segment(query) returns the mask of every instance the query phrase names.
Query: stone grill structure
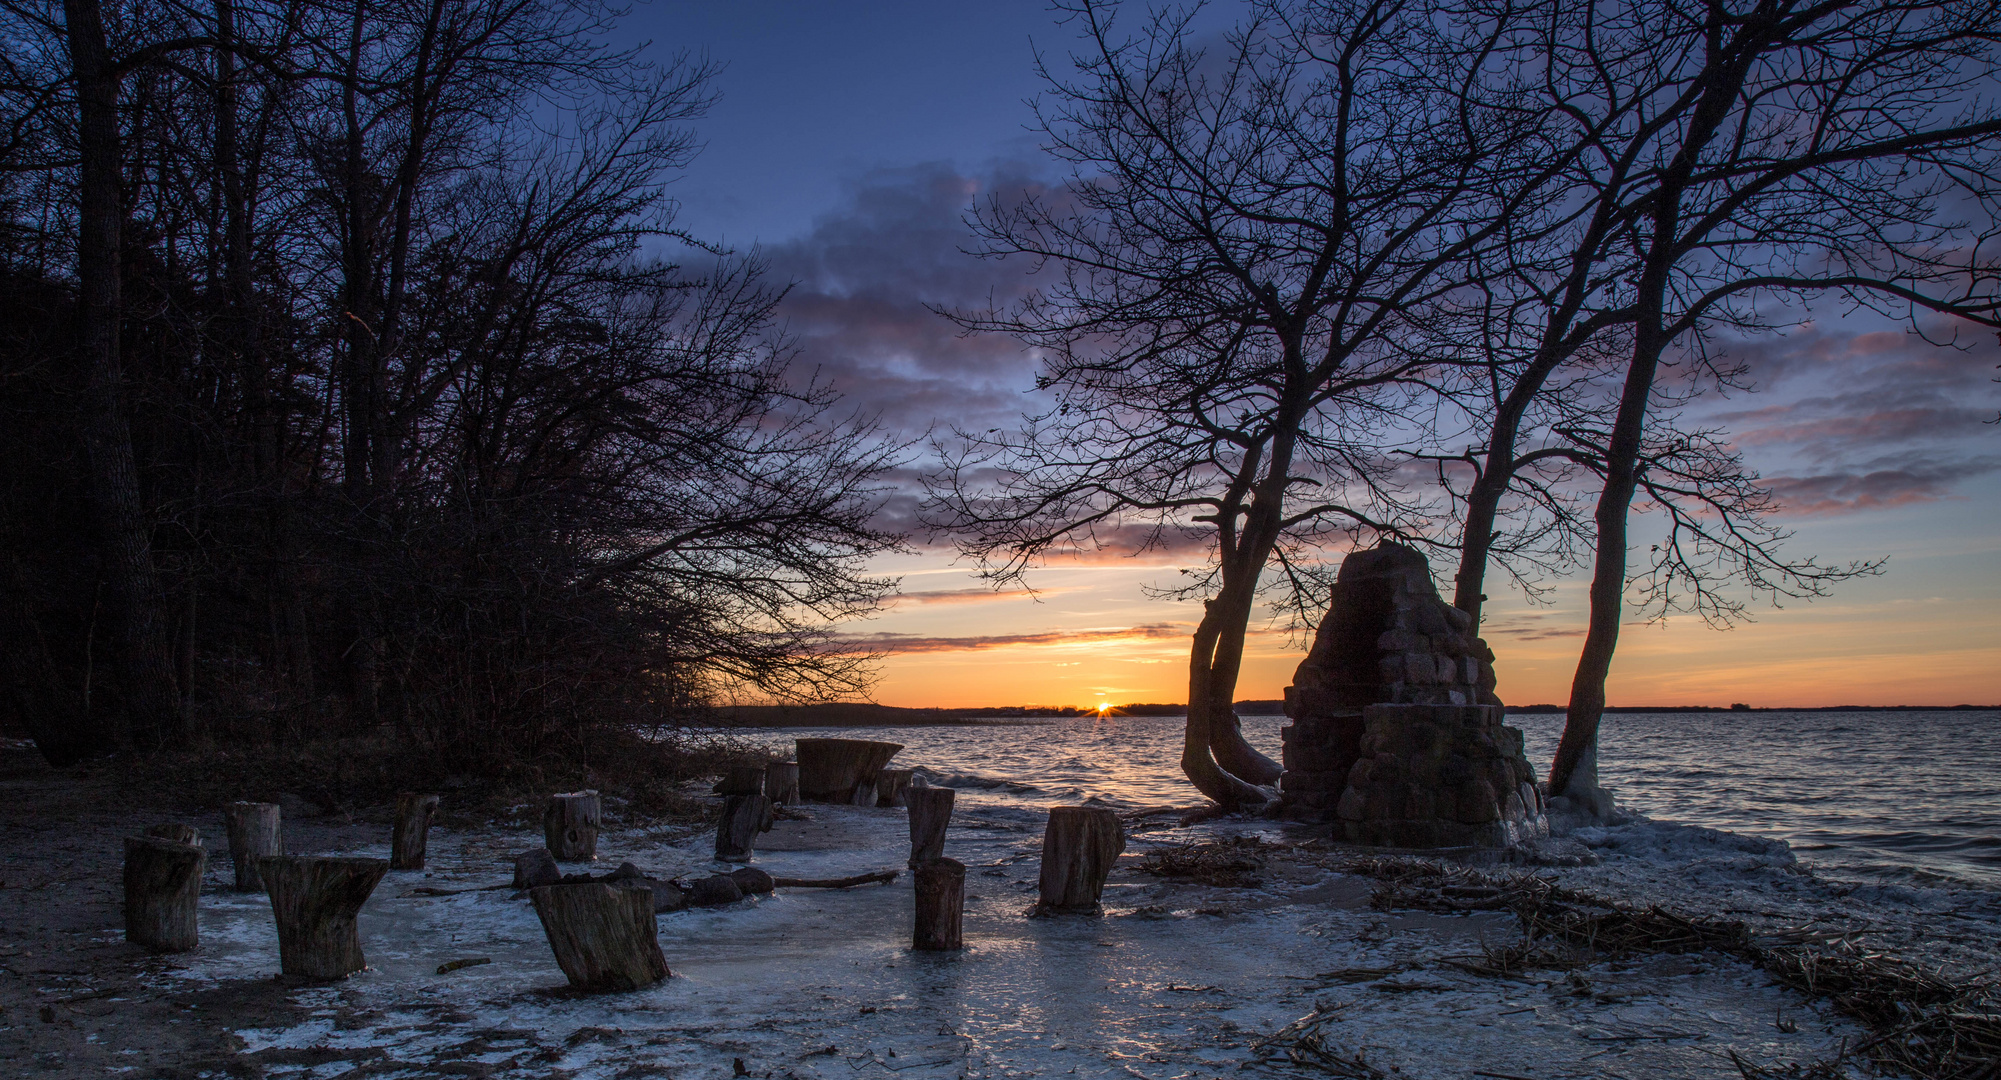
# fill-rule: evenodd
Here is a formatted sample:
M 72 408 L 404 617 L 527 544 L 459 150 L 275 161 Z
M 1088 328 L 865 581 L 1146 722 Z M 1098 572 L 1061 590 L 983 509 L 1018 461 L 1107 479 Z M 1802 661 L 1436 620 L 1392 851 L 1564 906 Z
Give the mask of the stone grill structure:
M 1472 618 L 1439 598 L 1423 555 L 1408 546 L 1387 543 L 1347 557 L 1337 578 L 1328 614 L 1286 694 L 1286 713 L 1294 721 L 1283 730 L 1282 814 L 1290 820 L 1332 822 L 1337 836 L 1356 842 L 1395 847 L 1514 846 L 1548 832 L 1519 730 L 1504 726 L 1490 648 L 1473 633 Z

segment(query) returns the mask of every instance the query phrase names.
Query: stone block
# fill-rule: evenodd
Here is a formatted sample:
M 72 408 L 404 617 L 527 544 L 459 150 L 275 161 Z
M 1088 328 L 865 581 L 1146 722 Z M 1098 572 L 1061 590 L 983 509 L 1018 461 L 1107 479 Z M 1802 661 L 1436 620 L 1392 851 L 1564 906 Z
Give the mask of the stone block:
M 1409 652 L 1401 655 L 1406 680 L 1417 685 L 1430 685 L 1436 681 L 1437 665 L 1430 653 Z
M 1476 675 L 1474 683 L 1479 690 L 1491 692 L 1497 687 L 1497 675 L 1490 661 L 1476 659 Z
M 1365 798 L 1361 791 L 1352 786 L 1343 792 L 1337 804 L 1336 815 L 1345 820 L 1360 821 L 1365 817 Z

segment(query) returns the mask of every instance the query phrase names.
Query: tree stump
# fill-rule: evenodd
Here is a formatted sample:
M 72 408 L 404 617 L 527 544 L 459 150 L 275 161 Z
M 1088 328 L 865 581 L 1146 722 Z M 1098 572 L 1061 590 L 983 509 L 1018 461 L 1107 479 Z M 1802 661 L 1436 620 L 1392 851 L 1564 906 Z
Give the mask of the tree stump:
M 440 803 L 440 796 L 405 792 L 398 795 L 390 864 L 391 870 L 422 870 L 425 864 L 428 830 Z
M 950 951 L 964 948 L 962 939 L 965 866 L 956 860 L 945 858 L 933 858 L 917 864 L 915 875 L 915 920 L 913 948 L 922 951 Z
M 259 869 L 270 897 L 279 937 L 281 969 L 284 974 L 323 980 L 339 979 L 365 968 L 366 962 L 358 938 L 355 917 L 390 866 L 384 859 L 271 855 L 260 860 Z
M 185 952 L 193 949 L 200 943 L 197 918 L 201 878 L 206 863 L 206 851 L 198 845 L 150 836 L 125 838 L 123 876 L 127 940 L 158 952 Z
M 739 767 L 728 769 L 712 789 L 715 793 L 727 796 L 734 795 L 761 795 L 765 793 L 766 769 L 763 765 L 753 767 Z
M 670 975 L 658 943 L 654 894 L 647 882 L 635 880 L 610 884 L 600 883 L 546 886 L 530 890 L 530 897 L 561 969 L 575 988 L 594 991 L 624 991 L 646 987 Z
M 170 842 L 198 846 L 202 844 L 198 829 L 193 825 L 182 823 L 165 823 L 148 827 L 145 832 L 146 837 L 166 840 Z
M 512 888 L 523 890 L 554 884 L 561 880 L 562 874 L 548 848 L 536 848 L 515 856 Z
M 264 888 L 257 864 L 262 857 L 283 854 L 281 812 L 279 804 L 239 801 L 225 808 L 226 830 L 235 873 L 235 889 L 240 892 L 261 892 Z
M 941 858 L 956 793 L 952 788 L 912 787 L 907 792 L 911 852 L 908 865 L 913 868 L 926 861 Z
M 914 770 L 906 769 L 884 769 L 878 775 L 875 805 L 879 807 L 902 807 L 907 805 L 906 795 L 911 786 Z
M 804 801 L 874 805 L 878 775 L 902 746 L 898 744 L 865 740 L 828 738 L 800 738 L 796 742 L 799 771 L 799 794 Z
M 1046 825 L 1040 874 L 1040 899 L 1033 912 L 1040 914 L 1099 912 L 1103 885 L 1114 863 L 1125 846 L 1125 836 L 1117 816 L 1111 809 L 1094 807 L 1053 807 Z
M 755 838 L 765 825 L 771 810 L 771 801 L 763 795 L 731 795 L 725 797 L 723 811 L 716 834 L 715 857 L 720 860 L 736 862 L 748 862 L 752 858 Z
M 588 791 L 551 795 L 544 817 L 546 846 L 557 861 L 584 861 L 594 858 L 596 841 L 601 820 L 601 802 L 597 790 Z
M 800 805 L 800 770 L 797 762 L 785 761 L 767 765 L 765 794 L 777 805 Z

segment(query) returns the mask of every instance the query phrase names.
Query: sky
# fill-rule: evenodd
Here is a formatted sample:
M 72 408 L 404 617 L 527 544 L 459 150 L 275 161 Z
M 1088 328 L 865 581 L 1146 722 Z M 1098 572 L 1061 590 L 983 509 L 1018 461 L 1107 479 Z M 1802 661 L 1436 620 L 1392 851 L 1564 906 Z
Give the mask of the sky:
M 664 59 L 684 49 L 719 63 L 718 102 L 696 126 L 705 148 L 675 187 L 681 227 L 702 238 L 761 253 L 793 288 L 781 312 L 803 362 L 898 433 L 1010 426 L 1026 407 L 1036 365 L 1019 343 L 965 335 L 932 311 L 1018 296 L 1033 285 L 1022 267 L 969 258 L 964 215 L 977 198 L 1055 183 L 1062 175 L 1029 130 L 1038 56 L 1060 69 L 1073 34 L 1041 0 L 950 4 L 701 3 L 679 0 L 636 6 L 624 28 Z M 1882 574 L 1838 585 L 1827 599 L 1753 608 L 1751 621 L 1719 631 L 1692 617 L 1625 626 L 1607 692 L 1612 705 L 1992 704 L 2001 701 L 2001 431 L 1995 338 L 1966 336 L 1964 350 L 1934 349 L 1894 323 L 1826 310 L 1810 325 L 1740 347 L 1758 391 L 1698 402 L 1700 415 L 1725 425 L 1783 502 L 1790 552 L 1832 563 L 1887 558 Z M 873 620 L 843 628 L 885 652 L 875 700 L 900 706 L 1071 705 L 1185 701 L 1188 639 L 1199 608 L 1149 597 L 1148 586 L 1173 584 L 1190 555 L 1107 556 L 1037 569 L 1021 587 L 995 591 L 954 555 L 947 539 L 916 535 L 911 552 L 879 561 L 875 571 L 900 578 L 902 595 Z M 1566 701 L 1585 622 L 1585 582 L 1559 581 L 1541 604 L 1493 586 L 1482 632 L 1496 651 L 1501 697 L 1512 704 Z M 1304 652 L 1299 635 L 1255 622 L 1237 698 L 1278 698 Z M 909 521 L 916 491 L 909 477 L 885 513 Z

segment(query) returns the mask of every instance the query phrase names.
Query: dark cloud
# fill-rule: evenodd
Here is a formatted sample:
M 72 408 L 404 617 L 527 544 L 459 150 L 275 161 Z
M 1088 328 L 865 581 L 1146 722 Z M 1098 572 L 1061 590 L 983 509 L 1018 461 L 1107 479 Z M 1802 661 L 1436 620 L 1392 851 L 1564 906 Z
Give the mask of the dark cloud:
M 950 605 L 973 604 L 1033 597 L 1045 597 L 1073 591 L 1073 589 L 1053 588 L 1032 590 L 1020 588 L 998 590 L 984 587 L 902 593 L 888 600 L 885 606 L 912 605 Z
M 1587 632 L 1583 629 L 1547 623 L 1552 616 L 1540 613 L 1514 613 L 1483 622 L 1479 633 L 1486 638 L 1505 637 L 1520 641 L 1533 641 L 1577 637 L 1582 637 Z
M 1960 481 L 2001 470 L 2001 459 L 1985 458 L 1954 462 L 1942 462 L 1856 472 L 1836 472 L 1794 477 L 1772 477 L 1766 481 L 1789 514 L 1831 514 L 1890 508 L 1938 500 L 1950 496 L 1952 487 Z
M 1167 622 L 1123 628 L 1019 634 L 958 637 L 935 637 L 890 633 L 843 636 L 842 644 L 857 651 L 884 653 L 919 653 L 973 651 L 1016 646 L 1064 645 L 1134 639 L 1168 639 L 1184 637 L 1190 632 L 1187 623 Z

